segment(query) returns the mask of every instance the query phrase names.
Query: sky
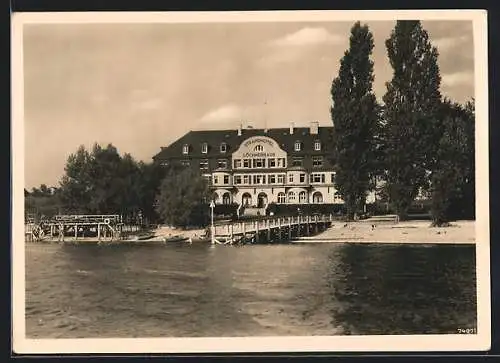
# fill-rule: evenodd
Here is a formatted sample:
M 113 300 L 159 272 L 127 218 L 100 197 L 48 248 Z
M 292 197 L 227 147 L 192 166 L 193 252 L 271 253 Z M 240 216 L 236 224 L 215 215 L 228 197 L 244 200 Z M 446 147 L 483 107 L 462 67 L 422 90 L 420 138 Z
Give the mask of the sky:
M 130 153 L 135 159 L 149 162 L 162 146 L 166 146 L 192 129 L 237 128 L 240 123 L 257 127 L 288 127 L 291 121 L 297 126 L 308 126 L 313 120 L 330 127 L 330 90 L 332 79 L 337 76 L 340 60 L 349 45 L 350 29 L 354 22 L 255 22 L 249 23 L 61 24 L 24 24 L 23 52 L 24 68 L 25 188 L 30 189 L 43 183 L 56 187 L 63 174 L 67 158 L 82 144 L 89 148 L 96 142 L 105 145 L 112 143 L 122 153 Z M 433 45 L 438 48 L 442 95 L 461 103 L 474 97 L 474 58 L 472 21 L 421 21 Z M 374 37 L 374 92 L 380 101 L 385 91 L 385 83 L 393 77 L 384 44 L 396 22 L 391 21 L 365 21 Z

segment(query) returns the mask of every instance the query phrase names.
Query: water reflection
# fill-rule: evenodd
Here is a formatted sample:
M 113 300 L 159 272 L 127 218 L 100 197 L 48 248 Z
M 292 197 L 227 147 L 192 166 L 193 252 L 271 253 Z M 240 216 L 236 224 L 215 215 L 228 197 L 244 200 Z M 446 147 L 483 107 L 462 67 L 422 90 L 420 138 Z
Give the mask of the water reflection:
M 329 277 L 332 300 L 341 306 L 331 311 L 332 317 L 341 322 L 345 334 L 404 334 L 457 333 L 457 328 L 476 327 L 475 267 L 471 262 L 474 258 L 474 247 L 464 246 L 432 246 L 426 247 L 365 245 L 345 244 L 339 260 L 337 253 L 333 257 Z
M 83 337 L 247 336 L 294 335 L 454 333 L 457 327 L 475 327 L 476 320 L 474 246 L 408 246 L 356 244 L 300 244 L 235 247 L 179 244 L 146 247 L 112 246 L 107 247 L 42 245 L 26 246 L 26 312 L 28 337 L 76 338 Z

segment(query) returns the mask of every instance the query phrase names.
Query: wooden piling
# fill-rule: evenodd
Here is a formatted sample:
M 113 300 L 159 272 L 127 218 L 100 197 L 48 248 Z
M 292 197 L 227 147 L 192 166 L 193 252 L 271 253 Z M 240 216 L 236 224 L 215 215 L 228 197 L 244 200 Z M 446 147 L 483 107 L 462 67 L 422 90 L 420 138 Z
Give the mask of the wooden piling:
M 271 238 L 271 221 L 269 220 L 267 220 L 267 242 L 270 242 Z
M 255 226 L 256 226 L 255 231 L 256 231 L 255 233 L 256 243 L 259 243 L 259 221 L 256 221 Z
M 282 239 L 282 231 L 281 222 L 281 218 L 278 218 L 278 240 L 281 241 Z
M 243 238 L 242 236 L 243 240 L 243 243 L 246 243 L 247 242 L 246 233 L 246 227 L 245 227 L 246 225 L 244 221 L 242 224 L 242 228 Z

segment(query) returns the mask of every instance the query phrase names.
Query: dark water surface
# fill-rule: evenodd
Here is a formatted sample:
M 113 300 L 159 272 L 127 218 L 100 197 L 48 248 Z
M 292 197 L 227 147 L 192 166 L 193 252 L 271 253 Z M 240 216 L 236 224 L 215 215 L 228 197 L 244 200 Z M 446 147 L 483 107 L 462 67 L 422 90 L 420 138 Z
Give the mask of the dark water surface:
M 141 246 L 67 246 L 26 244 L 26 329 L 28 338 L 137 337 L 160 337 L 373 334 L 401 334 L 456 333 L 457 328 L 476 328 L 475 247 L 467 245 L 325 244 L 254 245 L 241 247 L 197 245 Z

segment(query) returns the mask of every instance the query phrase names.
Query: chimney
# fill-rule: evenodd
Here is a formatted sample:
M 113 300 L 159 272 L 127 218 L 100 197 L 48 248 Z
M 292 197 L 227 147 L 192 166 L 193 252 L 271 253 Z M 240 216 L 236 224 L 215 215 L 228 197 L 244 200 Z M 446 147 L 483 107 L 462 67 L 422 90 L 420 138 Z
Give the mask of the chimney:
M 311 135 L 315 135 L 318 134 L 319 122 L 311 122 L 310 127 L 310 133 Z
M 289 132 L 291 136 L 294 132 L 294 122 L 292 122 L 290 123 L 290 127 Z
M 237 129 L 238 133 L 238 136 L 242 136 L 242 124 L 240 123 L 238 127 L 238 131 Z

